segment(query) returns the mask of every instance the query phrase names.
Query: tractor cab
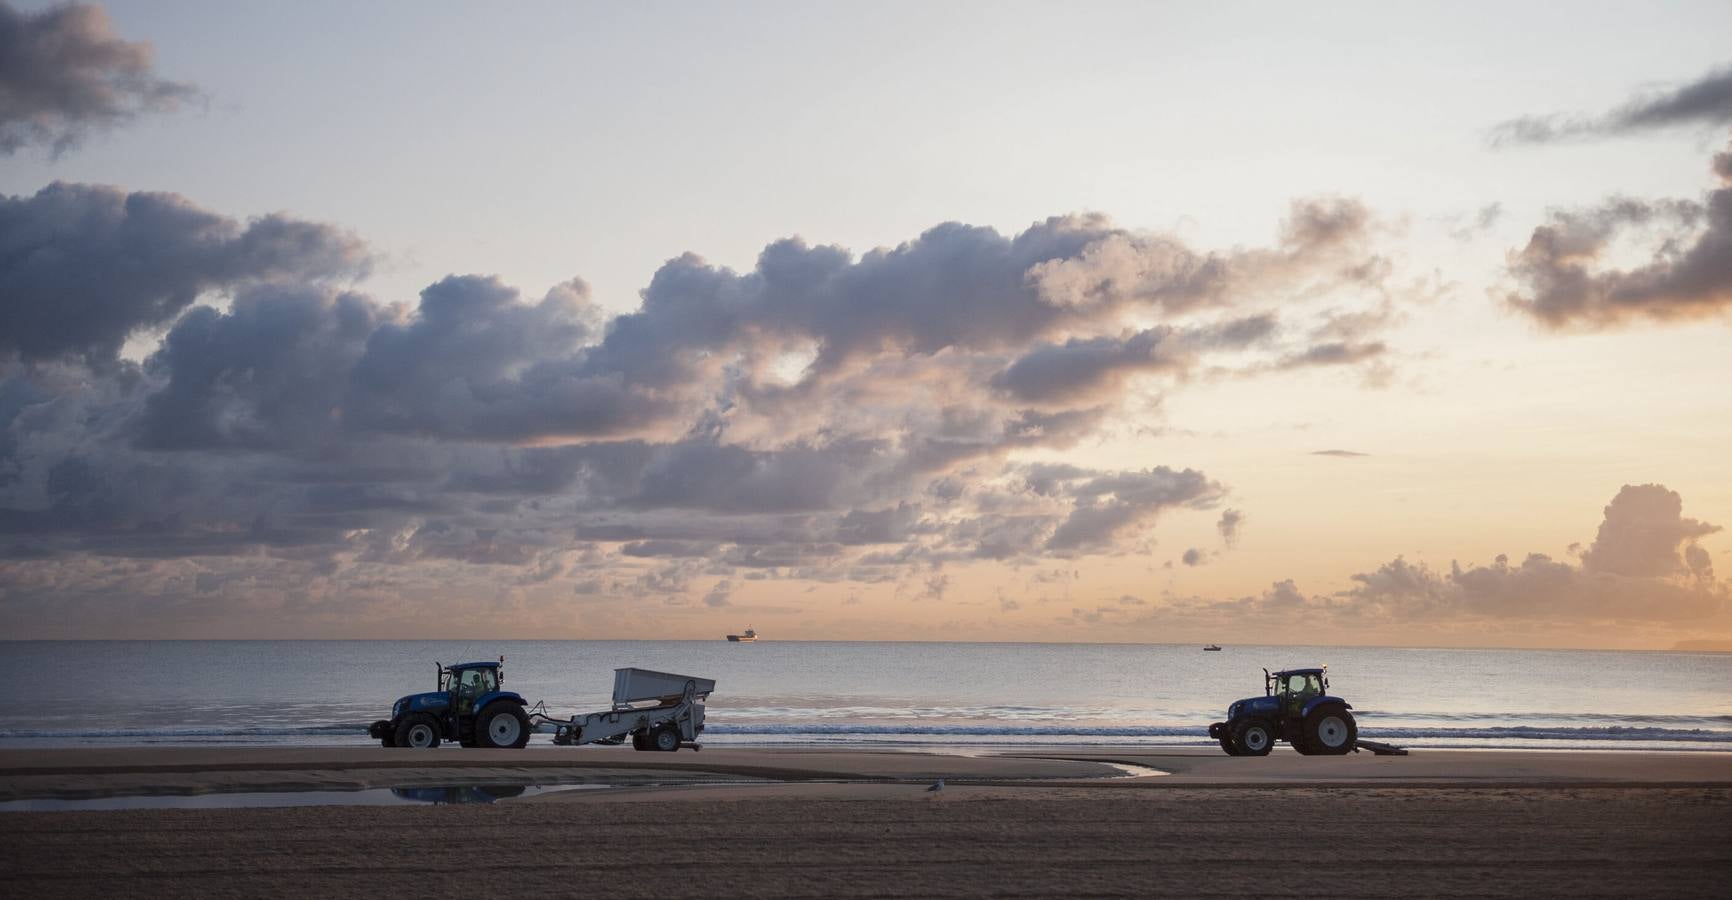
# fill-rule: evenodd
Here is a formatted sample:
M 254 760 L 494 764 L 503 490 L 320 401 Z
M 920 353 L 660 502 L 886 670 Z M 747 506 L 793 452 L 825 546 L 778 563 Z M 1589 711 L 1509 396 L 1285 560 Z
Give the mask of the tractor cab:
M 480 697 L 499 691 L 503 680 L 501 665 L 494 662 L 472 662 L 441 668 L 438 678 L 439 693 L 447 694 L 449 702 L 461 714 L 472 714 L 476 708 L 476 702 Z
M 497 747 L 522 747 L 527 741 L 530 728 L 522 696 L 503 690 L 502 658 L 498 661 L 467 662 L 448 666 L 436 663 L 436 691 L 404 696 L 393 705 L 391 718 L 373 723 L 368 732 L 386 747 L 435 747 L 442 741 L 455 741 L 464 746 Z
M 1277 697 L 1282 714 L 1288 718 L 1298 718 L 1311 700 L 1326 694 L 1327 686 L 1326 670 L 1318 668 L 1288 670 L 1272 673 L 1265 671 L 1266 683 L 1266 695 Z

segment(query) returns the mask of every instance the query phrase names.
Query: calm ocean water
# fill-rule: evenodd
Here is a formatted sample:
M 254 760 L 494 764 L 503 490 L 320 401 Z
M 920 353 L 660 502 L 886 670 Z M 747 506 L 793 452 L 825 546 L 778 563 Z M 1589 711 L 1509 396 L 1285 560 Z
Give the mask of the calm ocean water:
M 104 744 L 363 745 L 367 722 L 384 716 L 398 695 L 433 689 L 435 663 L 506 657 L 507 687 L 560 713 L 606 709 L 615 667 L 634 666 L 715 678 L 705 742 L 718 745 L 812 744 L 875 745 L 1207 745 L 1206 728 L 1233 700 L 1262 693 L 1261 668 L 1329 664 L 1333 691 L 1355 705 L 1363 736 L 1430 747 L 1732 750 L 1732 654 L 1233 646 L 1214 654 L 1194 646 L 1132 645 L 764 642 L 744 645 L 715 642 L 496 641 L 0 642 L 0 746 L 62 746 Z

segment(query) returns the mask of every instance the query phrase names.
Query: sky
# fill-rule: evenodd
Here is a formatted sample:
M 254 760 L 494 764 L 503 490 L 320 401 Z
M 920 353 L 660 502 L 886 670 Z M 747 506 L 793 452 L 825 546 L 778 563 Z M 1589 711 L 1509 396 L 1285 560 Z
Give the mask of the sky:
M 1444 7 L 1124 4 L 520 4 L 0 3 L 0 634 L 21 638 L 714 638 L 750 625 L 770 639 L 1203 642 L 1665 648 L 1732 641 L 1732 216 L 1732 8 L 1724 4 L 1468 4 Z

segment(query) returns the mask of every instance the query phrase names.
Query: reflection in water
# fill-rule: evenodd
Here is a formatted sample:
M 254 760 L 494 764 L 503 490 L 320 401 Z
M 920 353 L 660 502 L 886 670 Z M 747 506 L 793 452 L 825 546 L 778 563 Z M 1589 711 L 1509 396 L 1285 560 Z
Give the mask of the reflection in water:
M 124 795 L 90 798 L 37 798 L 0 801 L 0 812 L 36 811 L 269 807 L 452 804 L 482 804 L 543 793 L 577 790 L 605 789 L 609 785 L 591 784 L 536 785 L 512 784 L 371 788 L 352 790 L 259 791 L 238 791 L 188 795 L 160 794 Z
M 522 796 L 528 787 L 523 785 L 452 785 L 454 786 L 399 787 L 391 789 L 392 794 L 399 798 L 417 802 L 437 804 L 489 804 L 498 800 Z

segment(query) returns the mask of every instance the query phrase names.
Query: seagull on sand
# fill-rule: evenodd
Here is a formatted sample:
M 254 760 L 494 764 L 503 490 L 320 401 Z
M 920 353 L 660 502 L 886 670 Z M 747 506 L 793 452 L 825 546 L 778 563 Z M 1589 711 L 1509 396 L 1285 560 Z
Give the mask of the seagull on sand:
M 928 792 L 941 792 L 944 788 L 944 779 L 939 779 L 925 790 Z

